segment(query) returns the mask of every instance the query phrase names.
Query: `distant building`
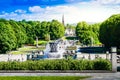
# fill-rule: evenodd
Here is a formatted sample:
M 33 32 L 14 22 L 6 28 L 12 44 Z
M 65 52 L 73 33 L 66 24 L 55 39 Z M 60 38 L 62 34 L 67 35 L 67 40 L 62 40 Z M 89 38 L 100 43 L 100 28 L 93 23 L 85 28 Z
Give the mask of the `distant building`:
M 73 29 L 69 29 L 68 27 L 65 31 L 65 36 L 77 36 L 75 34 L 75 30 Z
M 65 32 L 65 36 L 76 36 L 75 31 L 74 29 L 70 28 L 66 28 Z M 62 23 L 65 27 L 64 15 L 63 13 L 62 18 Z

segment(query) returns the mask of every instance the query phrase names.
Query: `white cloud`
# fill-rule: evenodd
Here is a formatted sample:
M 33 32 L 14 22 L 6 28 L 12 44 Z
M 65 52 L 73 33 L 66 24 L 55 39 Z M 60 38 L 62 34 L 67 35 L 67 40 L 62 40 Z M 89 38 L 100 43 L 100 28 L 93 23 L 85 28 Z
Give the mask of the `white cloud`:
M 44 9 L 39 6 L 32 6 L 34 7 L 29 7 L 29 11 L 32 12 L 36 12 L 34 13 L 38 12 L 42 12 Z
M 120 4 L 120 0 L 97 0 L 102 2 L 100 3 L 107 4 Z
M 0 15 L 0 18 L 11 19 L 17 20 L 16 19 L 16 17 L 19 16 L 17 13 L 13 12 L 9 13 L 5 12 L 4 13 Z
M 98 0 L 95 2 L 98 2 L 102 4 L 111 4 L 112 2 L 112 4 L 117 0 Z
M 64 0 L 67 2 L 72 2 L 76 0 L 74 0 Z
M 103 21 L 101 20 L 104 20 L 105 16 L 104 18 L 104 13 L 102 13 L 102 12 L 94 8 L 94 11 L 92 8 L 90 9 L 81 8 L 73 6 L 67 6 L 69 5 L 65 6 L 61 6 L 47 7 L 43 9 L 42 7 L 42 11 L 43 10 L 41 13 L 41 7 L 39 11 L 39 8 L 37 12 L 35 11 L 37 13 L 32 14 L 28 16 L 28 15 L 26 16 L 28 20 L 29 19 L 34 20 L 38 19 L 43 20 L 49 20 L 56 19 L 60 21 L 62 20 L 61 17 L 62 19 L 62 14 L 66 15 L 65 16 L 65 22 L 68 23 L 76 23 L 80 21 L 94 22 L 98 21 L 97 22 Z M 103 14 L 103 17 L 102 15 Z
M 120 13 L 120 6 L 118 5 L 117 5 L 120 1 L 120 0 L 93 0 L 89 2 L 82 2 L 74 4 L 66 5 L 54 6 L 50 6 L 43 8 L 39 6 L 33 6 L 28 8 L 29 12 L 32 12 L 30 13 L 23 13 L 21 12 L 25 12 L 21 10 L 19 10 L 19 9 L 11 13 L 5 13 L 5 12 L 1 15 L 0 16 L 1 17 L 9 19 L 22 20 L 22 19 L 31 20 L 47 21 L 51 21 L 52 19 L 56 19 L 60 21 L 61 23 L 62 21 L 62 15 L 64 14 L 65 19 L 65 23 L 78 23 L 79 21 L 96 22 L 101 22 L 108 18 L 109 17 L 113 14 L 117 14 Z M 18 12 L 23 14 L 16 14 L 18 13 L 16 12 Z M 114 2 L 117 2 L 115 3 L 114 4 L 113 6 L 113 1 Z M 111 3 L 112 5 L 110 5 Z M 106 2 L 107 1 L 109 2 Z
M 120 4 L 120 0 L 117 0 L 116 3 L 116 4 Z
M 20 14 L 25 13 L 27 12 L 24 10 L 18 9 L 14 11 L 17 13 L 22 13 Z
M 87 5 L 87 4 L 91 5 L 89 4 L 99 6 L 103 5 L 101 6 L 105 5 L 103 6 L 108 5 L 106 6 L 111 5 L 119 5 L 120 4 L 120 0 L 93 0 L 86 2 L 82 1 L 84 2 L 78 2 L 81 4 Z
M 55 13 L 54 14 L 67 13 L 71 12 L 71 10 L 76 10 L 77 8 L 73 6 L 52 6 L 54 7 L 47 6 L 46 8 L 42 8 L 39 6 L 32 6 L 34 7 L 29 7 L 29 11 L 33 13 L 40 13 L 51 14 Z
M 103 4 L 106 5 L 119 4 L 120 4 L 120 0 L 92 0 L 91 3 Z
M 80 21 L 95 22 L 101 22 L 108 18 L 109 17 L 113 14 L 115 14 L 120 13 L 120 8 L 119 8 L 120 6 L 116 5 L 120 2 L 120 0 L 92 0 L 88 2 L 82 2 L 74 4 L 69 5 L 65 5 L 57 6 L 49 7 L 49 6 L 45 8 L 40 8 L 42 7 L 38 6 L 29 7 L 29 10 L 35 14 L 30 14 L 33 15 L 28 18 L 31 19 L 29 18 L 33 19 L 46 20 L 58 19 L 57 20 L 61 21 L 62 15 L 63 13 L 65 16 L 65 22 L 68 23 L 76 23 Z M 72 0 L 65 0 L 68 1 L 74 1 Z M 115 4 L 113 5 L 111 7 L 111 4 Z M 35 17 L 38 16 L 40 17 Z
M 74 19 L 73 22 L 77 20 L 79 20 L 75 17 L 73 16 L 77 16 L 75 15 L 81 13 L 79 12 L 79 8 L 72 6 L 66 6 L 62 5 L 64 6 L 57 6 L 51 7 L 49 6 L 45 8 L 41 8 L 38 9 L 37 7 L 37 10 L 38 11 L 34 11 L 36 10 L 36 8 L 34 8 L 35 10 L 31 11 L 34 13 L 23 17 L 27 17 L 25 18 L 32 20 L 33 19 L 34 20 L 38 19 L 36 20 L 44 20 L 51 21 L 52 19 L 56 19 L 60 21 L 62 20 L 62 16 L 64 13 L 65 17 L 65 20 L 67 24 L 70 20 L 71 22 L 71 19 L 75 18 Z M 29 9 L 32 8 L 31 6 Z M 41 9 L 42 9 L 42 13 L 41 10 Z M 70 19 L 68 18 L 72 18 Z

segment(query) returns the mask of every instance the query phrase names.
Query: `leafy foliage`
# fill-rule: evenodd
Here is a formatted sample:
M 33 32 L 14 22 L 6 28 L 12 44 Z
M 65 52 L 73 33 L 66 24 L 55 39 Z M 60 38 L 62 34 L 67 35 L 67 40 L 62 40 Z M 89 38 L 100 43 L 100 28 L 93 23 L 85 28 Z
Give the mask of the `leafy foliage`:
M 44 40 L 49 41 L 51 37 L 52 40 L 60 38 L 63 36 L 64 36 L 64 27 L 61 23 L 56 20 L 51 21 L 53 22 L 49 22 L 43 21 L 44 22 L 34 21 L 25 21 L 27 20 L 18 21 L 10 20 L 0 19 L 0 46 L 1 44 L 0 49 L 0 53 L 6 53 L 8 51 L 14 50 L 20 47 L 24 44 L 34 45 L 34 41 L 36 38 L 37 37 L 42 40 Z
M 80 60 L 66 59 L 62 59 L 60 60 L 47 60 L 31 61 L 20 62 L 16 61 L 2 62 L 0 62 L 0 70 L 111 70 L 111 62 L 107 60 L 100 59 L 96 60 Z
M 120 36 L 119 38 L 120 32 L 120 14 L 115 14 L 117 15 L 113 15 L 101 24 L 100 29 L 100 37 L 99 38 L 102 43 L 105 44 L 106 47 L 116 46 L 119 47 L 120 45 Z
M 99 24 L 95 24 L 89 25 L 85 22 L 79 22 L 76 27 L 76 34 L 81 43 L 85 45 L 90 45 L 92 42 L 92 40 L 94 44 L 98 44 L 99 42 L 99 38 L 98 40 L 99 36 Z
M 16 39 L 17 39 L 16 48 L 23 46 L 21 45 L 24 44 L 26 40 L 26 35 L 23 31 L 21 27 L 18 25 L 16 21 L 10 20 L 9 23 L 12 27 L 15 33 Z
M 8 22 L 0 22 L 0 53 L 6 53 L 4 52 L 9 51 L 16 48 L 16 44 L 17 40 L 16 41 L 15 33 L 12 28 L 11 25 L 10 26 Z
M 50 31 L 49 29 L 50 33 L 50 39 L 53 40 L 60 38 L 63 36 L 64 36 L 64 26 L 56 20 L 52 20 L 51 24 L 50 25 Z

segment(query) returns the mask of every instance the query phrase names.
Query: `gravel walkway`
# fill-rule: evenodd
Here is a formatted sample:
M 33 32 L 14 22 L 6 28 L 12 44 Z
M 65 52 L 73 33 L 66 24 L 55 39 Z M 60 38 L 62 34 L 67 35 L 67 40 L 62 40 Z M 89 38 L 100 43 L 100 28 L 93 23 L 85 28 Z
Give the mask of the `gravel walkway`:
M 116 72 L 118 73 L 0 73 L 0 76 L 93 76 L 90 78 L 85 80 L 120 80 L 120 72 Z

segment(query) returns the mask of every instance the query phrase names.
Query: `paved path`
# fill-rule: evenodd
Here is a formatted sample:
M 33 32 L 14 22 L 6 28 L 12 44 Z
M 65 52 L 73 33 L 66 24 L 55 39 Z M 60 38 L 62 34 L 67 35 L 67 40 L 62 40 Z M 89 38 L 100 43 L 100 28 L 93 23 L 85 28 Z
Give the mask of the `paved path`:
M 120 80 L 120 72 L 116 72 L 118 73 L 0 73 L 0 76 L 92 76 L 92 78 L 85 79 L 88 80 Z
M 92 77 L 92 78 L 86 80 L 120 80 L 120 72 L 116 72 L 118 73 L 90 73 L 89 75 L 93 76 Z

